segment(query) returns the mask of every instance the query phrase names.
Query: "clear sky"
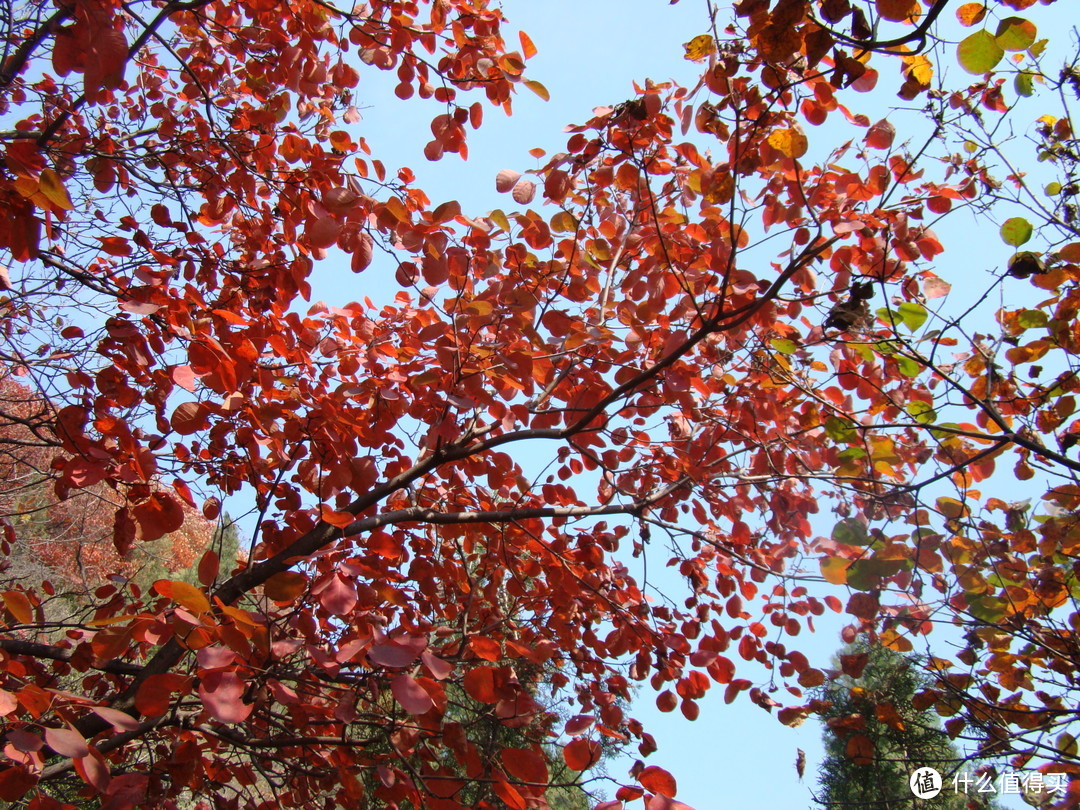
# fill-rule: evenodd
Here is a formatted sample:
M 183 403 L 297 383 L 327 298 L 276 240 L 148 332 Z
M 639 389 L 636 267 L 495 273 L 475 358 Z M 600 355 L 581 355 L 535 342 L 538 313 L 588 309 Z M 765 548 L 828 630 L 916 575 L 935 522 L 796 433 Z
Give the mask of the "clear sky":
M 451 155 L 432 165 L 420 154 L 430 135 L 431 104 L 415 101 L 404 103 L 392 99 L 393 77 L 363 73 L 355 98 L 364 118 L 360 130 L 387 168 L 408 164 L 434 203 L 457 198 L 466 215 L 484 214 L 496 207 L 514 208 L 508 196 L 495 193 L 494 177 L 503 168 L 525 171 L 538 165 L 527 153 L 532 146 L 561 152 L 566 142 L 565 125 L 586 120 L 595 106 L 614 105 L 634 95 L 632 81 L 676 79 L 691 84 L 696 78 L 695 66 L 683 60 L 681 44 L 706 30 L 706 1 L 684 0 L 673 5 L 663 0 L 505 0 L 510 35 L 518 28 L 528 31 L 540 52 L 528 64 L 527 75 L 545 84 L 552 97 L 547 104 L 523 88 L 515 100 L 512 118 L 487 106 L 484 127 L 469 134 L 469 161 Z M 700 719 L 690 724 L 678 713 L 662 715 L 653 706 L 654 695 L 645 685 L 632 713 L 644 721 L 661 746 L 648 762 L 668 768 L 679 779 L 679 799 L 699 810 L 810 807 L 816 768 L 821 756 L 820 726 L 812 719 L 798 729 L 789 729 L 744 698 L 725 706 L 719 688 L 702 702 Z M 385 261 L 360 276 L 316 270 L 315 297 L 333 302 L 369 297 L 377 303 L 387 301 L 399 289 Z M 801 648 L 818 664 L 825 664 L 839 645 L 840 619 L 824 622 L 815 638 L 800 637 Z M 983 255 L 968 248 L 964 260 L 987 269 L 1004 260 L 1009 251 L 991 236 Z M 808 761 L 805 781 L 798 781 L 794 765 L 798 748 L 806 750 Z M 622 778 L 626 763 L 613 763 L 611 775 Z M 886 96 L 883 106 L 895 101 Z

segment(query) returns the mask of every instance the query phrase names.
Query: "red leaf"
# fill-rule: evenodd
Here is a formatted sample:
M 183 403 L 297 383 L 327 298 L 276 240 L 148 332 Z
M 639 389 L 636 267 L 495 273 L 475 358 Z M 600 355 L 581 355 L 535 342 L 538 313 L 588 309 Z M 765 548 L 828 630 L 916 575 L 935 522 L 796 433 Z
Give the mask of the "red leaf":
M 568 767 L 572 770 L 581 772 L 586 770 L 599 761 L 602 753 L 600 745 L 594 741 L 580 738 L 572 741 L 563 748 L 563 757 Z
M 190 680 L 185 676 L 174 673 L 152 674 L 140 685 L 136 694 L 135 703 L 136 709 L 145 716 L 154 717 L 164 715 L 170 707 L 173 697 L 173 692 L 186 690 Z
M 564 733 L 571 736 L 576 736 L 582 733 L 591 727 L 595 722 L 595 718 L 591 715 L 576 715 L 568 720 L 564 727 Z
M 496 177 L 496 190 L 501 193 L 509 192 L 514 187 L 521 175 L 520 173 L 512 170 L 501 170 Z
M 83 736 L 73 729 L 67 728 L 46 728 L 44 733 L 46 744 L 54 751 L 62 756 L 73 758 L 85 757 L 89 755 L 90 750 Z
M 678 704 L 678 699 L 676 695 L 668 689 L 657 696 L 656 701 L 657 708 L 662 712 L 670 712 L 674 711 Z
M 647 798 L 645 804 L 645 810 L 692 810 L 694 809 L 685 804 L 669 797 L 665 795 L 654 795 Z
M 879 149 L 888 149 L 892 145 L 895 135 L 895 128 L 891 123 L 883 119 L 874 124 L 870 127 L 864 140 L 866 144 L 872 148 Z
M 391 641 L 386 641 L 372 645 L 367 654 L 370 661 L 376 665 L 394 668 L 400 668 L 408 666 L 414 662 L 418 655 L 418 651 L 414 648 Z
M 476 656 L 484 660 L 494 662 L 499 661 L 502 656 L 502 650 L 498 642 L 486 637 L 478 636 L 472 636 L 469 640 L 469 646 Z
M 374 243 L 372 237 L 366 233 L 362 233 L 359 237 L 356 245 L 353 250 L 351 264 L 352 271 L 358 273 L 366 269 L 371 263 L 373 259 L 373 251 Z
M 198 691 L 204 705 L 214 719 L 223 723 L 240 723 L 247 719 L 254 706 L 241 702 L 246 688 L 242 679 L 233 671 L 214 670 L 206 673 L 200 680 Z
M 525 205 L 529 203 L 534 199 L 536 192 L 536 184 L 531 181 L 522 179 L 512 188 L 512 198 L 520 204 Z
M 345 579 L 336 573 L 331 575 L 312 591 L 313 595 L 317 595 L 321 606 L 333 615 L 342 616 L 349 614 L 356 605 L 357 597 L 354 583 Z
M 522 795 L 514 787 L 504 780 L 498 779 L 495 783 L 494 788 L 496 793 L 499 797 L 507 806 L 511 810 L 526 810 L 528 804 Z
M 325 249 L 335 244 L 342 228 L 341 222 L 330 216 L 324 216 L 313 220 L 309 220 L 305 228 L 305 235 L 310 246 L 317 249 Z
M 396 700 L 411 715 L 422 715 L 434 708 L 434 701 L 425 689 L 412 677 L 405 672 L 394 677 L 391 681 L 391 690 Z
M 180 404 L 174 412 L 170 422 L 172 429 L 181 435 L 189 435 L 206 428 L 208 425 L 206 408 L 200 403 L 194 402 L 186 402 Z
M 119 731 L 130 731 L 136 729 L 140 724 L 138 720 L 127 713 L 110 707 L 100 706 L 92 709 L 95 713 Z
M 28 792 L 38 781 L 37 777 L 29 773 L 20 766 L 9 766 L 0 769 L 0 799 L 9 802 L 15 802 Z
M 465 674 L 463 681 L 463 686 L 467 694 L 475 700 L 485 703 L 495 703 L 498 699 L 495 690 L 493 669 L 488 667 L 478 667 Z
M 178 501 L 164 492 L 155 492 L 145 501 L 134 506 L 130 512 L 137 522 L 139 539 L 145 542 L 155 540 L 180 529 L 184 522 L 185 517 L 183 508 Z
M 213 585 L 218 575 L 220 564 L 219 558 L 216 552 L 212 549 L 207 549 L 200 560 L 198 567 L 198 577 L 199 581 L 203 586 L 208 588 Z
M 421 654 L 421 659 L 428 672 L 437 680 L 445 680 L 453 672 L 454 668 L 453 664 L 435 656 L 431 653 L 426 651 Z
M 127 239 L 120 237 L 99 237 L 102 244 L 103 251 L 111 255 L 121 257 L 126 257 L 131 255 L 131 246 Z
M 666 770 L 657 766 L 648 766 L 642 770 L 638 777 L 638 781 L 650 792 L 667 796 L 674 797 L 677 792 L 677 786 L 674 777 Z
M 548 780 L 548 771 L 544 758 L 533 750 L 513 747 L 502 749 L 500 756 L 507 773 L 524 782 L 533 785 L 545 785 Z
M 107 789 L 111 778 L 109 769 L 102 756 L 97 750 L 92 748 L 88 755 L 74 760 L 75 769 L 83 780 L 100 793 L 104 793 Z

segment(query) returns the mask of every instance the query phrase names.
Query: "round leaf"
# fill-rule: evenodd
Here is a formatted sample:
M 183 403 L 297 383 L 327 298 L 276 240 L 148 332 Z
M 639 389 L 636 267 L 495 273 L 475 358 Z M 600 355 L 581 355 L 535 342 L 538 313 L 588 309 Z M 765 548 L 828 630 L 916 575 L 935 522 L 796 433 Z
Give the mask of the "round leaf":
M 1014 217 L 1007 220 L 1002 226 L 1000 230 L 1000 234 L 1003 241 L 1007 244 L 1014 247 L 1022 245 L 1027 242 L 1031 238 L 1033 231 L 1032 224 L 1022 217 Z
M 1009 17 L 1002 20 L 999 24 L 995 38 L 998 45 L 1006 51 L 1025 51 L 1035 42 L 1037 35 L 1037 28 L 1031 21 L 1018 17 Z
M 856 518 L 844 518 L 834 526 L 831 537 L 834 541 L 845 545 L 858 546 L 867 546 L 872 542 L 865 523 Z
M 807 152 L 808 144 L 806 136 L 799 130 L 793 128 L 777 129 L 768 136 L 768 144 L 786 157 L 793 158 L 800 158 Z
M 957 55 L 958 61 L 963 69 L 972 74 L 982 75 L 993 70 L 1004 55 L 1004 50 L 993 35 L 984 29 L 973 33 L 958 44 Z

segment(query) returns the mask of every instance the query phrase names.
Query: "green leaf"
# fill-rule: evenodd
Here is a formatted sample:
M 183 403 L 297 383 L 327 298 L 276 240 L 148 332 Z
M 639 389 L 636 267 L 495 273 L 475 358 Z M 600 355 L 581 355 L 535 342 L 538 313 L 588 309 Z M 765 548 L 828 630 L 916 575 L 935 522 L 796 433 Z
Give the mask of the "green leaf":
M 937 414 L 933 407 L 928 403 L 916 400 L 906 404 L 905 409 L 910 416 L 921 424 L 933 424 L 937 418 Z
M 1033 328 L 1039 328 L 1047 326 L 1049 322 L 1049 318 L 1047 314 L 1040 310 L 1022 310 L 1018 316 L 1018 324 L 1026 329 Z
M 1002 19 L 999 24 L 995 38 L 998 45 L 1006 51 L 1025 51 L 1036 42 L 1037 29 L 1034 23 L 1023 18 L 1013 16 Z
M 770 345 L 777 351 L 783 354 L 789 355 L 795 353 L 799 347 L 794 342 L 786 339 L 777 338 L 770 341 Z
M 844 462 L 865 457 L 867 452 L 861 447 L 849 447 L 837 454 L 838 461 Z
M 855 433 L 855 428 L 849 421 L 838 417 L 829 417 L 824 424 L 825 432 L 828 437 L 838 442 L 851 440 Z
M 969 611 L 975 618 L 990 624 L 995 624 L 1004 619 L 1007 613 L 1008 603 L 1004 600 L 990 595 L 970 593 L 965 594 Z
M 897 311 L 904 324 L 913 332 L 917 331 L 925 322 L 928 316 L 927 310 L 920 304 L 913 302 L 904 302 L 898 306 Z
M 1061 193 L 1062 189 L 1062 185 L 1057 182 L 1051 182 L 1044 189 L 1045 193 L 1049 196 L 1055 196 Z
M 834 526 L 831 536 L 834 541 L 845 545 L 860 546 L 868 546 L 872 541 L 865 524 L 857 518 L 844 518 Z
M 897 367 L 901 374 L 908 377 L 915 377 L 919 375 L 924 367 L 915 359 L 908 357 L 899 357 L 897 360 Z
M 1014 217 L 1007 220 L 1002 226 L 1000 230 L 1001 237 L 1006 244 L 1016 247 L 1024 244 L 1031 238 L 1033 231 L 1033 226 L 1024 217 Z
M 995 37 L 985 30 L 981 30 L 973 33 L 959 43 L 957 50 L 957 58 L 962 68 L 971 74 L 982 75 L 991 71 L 1004 56 L 1004 50 L 998 43 Z
M 1062 732 L 1057 737 L 1055 741 L 1055 746 L 1061 753 L 1067 757 L 1075 757 L 1078 751 L 1078 746 L 1076 738 L 1067 732 Z
M 1028 49 L 1028 53 L 1034 58 L 1039 58 L 1045 50 L 1049 41 L 1048 39 L 1040 39 Z
M 1033 83 L 1033 75 L 1026 72 L 1019 72 L 1014 79 L 1014 89 L 1017 94 L 1024 97 L 1028 97 L 1032 96 L 1034 92 Z

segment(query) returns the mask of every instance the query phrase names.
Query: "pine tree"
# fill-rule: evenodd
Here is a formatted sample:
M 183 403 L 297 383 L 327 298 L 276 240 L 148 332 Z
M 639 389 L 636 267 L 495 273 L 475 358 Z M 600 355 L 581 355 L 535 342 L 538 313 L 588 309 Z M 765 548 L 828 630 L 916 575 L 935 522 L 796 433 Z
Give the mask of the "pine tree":
M 939 810 L 964 810 L 990 807 L 982 796 L 955 791 L 950 781 L 961 755 L 941 728 L 933 711 L 914 708 L 913 696 L 928 684 L 915 660 L 865 639 L 847 646 L 840 654 L 840 665 L 845 675 L 819 689 L 815 697 L 832 705 L 821 717 L 826 727 L 823 732 L 826 757 L 819 770 L 816 803 L 831 810 L 858 808 L 889 810 L 918 807 Z M 924 765 L 937 769 L 944 777 L 944 789 L 933 799 L 916 799 L 908 785 L 912 773 Z

